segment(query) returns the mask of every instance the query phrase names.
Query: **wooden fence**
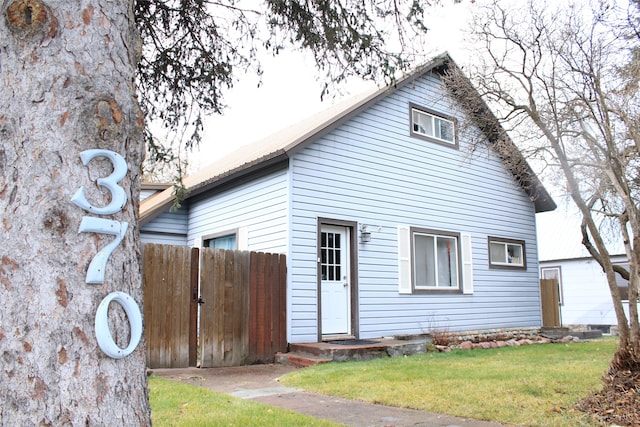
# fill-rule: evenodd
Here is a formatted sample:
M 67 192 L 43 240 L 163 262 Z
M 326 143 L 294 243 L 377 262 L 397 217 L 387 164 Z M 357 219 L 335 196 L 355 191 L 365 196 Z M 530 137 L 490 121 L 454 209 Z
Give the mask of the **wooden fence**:
M 144 246 L 145 336 L 147 343 L 147 363 L 150 368 L 196 366 L 196 347 L 200 344 L 200 366 L 205 367 L 233 366 L 272 361 L 276 352 L 286 351 L 286 259 L 285 255 L 213 249 L 206 248 L 201 250 L 167 245 L 148 244 Z M 199 320 L 199 340 L 196 341 Z M 201 287 L 198 294 L 198 279 Z
M 540 282 L 541 297 L 543 327 L 561 327 L 561 321 L 559 299 L 559 292 L 558 281 L 555 279 L 541 279 Z
M 198 263 L 198 249 L 178 246 L 147 244 L 144 247 L 143 261 L 144 293 L 144 334 L 147 351 L 147 365 L 152 368 L 176 368 L 176 367 L 196 366 L 197 335 Z

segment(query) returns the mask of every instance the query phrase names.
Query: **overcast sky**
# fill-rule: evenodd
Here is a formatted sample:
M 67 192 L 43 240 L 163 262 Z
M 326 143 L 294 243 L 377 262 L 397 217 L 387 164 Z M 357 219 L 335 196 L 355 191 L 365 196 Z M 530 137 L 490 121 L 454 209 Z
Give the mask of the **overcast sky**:
M 316 80 L 317 74 L 311 60 L 306 60 L 301 53 L 286 52 L 275 58 L 267 58 L 263 60 L 264 69 L 263 84 L 258 88 L 258 77 L 254 75 L 242 75 L 239 82 L 226 94 L 225 100 L 228 107 L 222 116 L 213 116 L 207 120 L 205 134 L 199 153 L 190 155 L 190 163 L 196 168 L 209 164 L 243 145 L 256 141 L 306 118 L 345 98 L 327 99 L 320 101 L 322 83 Z M 434 54 L 448 50 L 459 65 L 463 65 L 465 58 L 462 30 L 470 7 L 475 7 L 469 2 L 455 5 L 452 1 L 441 7 L 434 7 L 429 10 L 430 17 L 426 24 L 430 29 L 431 48 Z M 365 82 L 355 81 L 342 89 L 351 96 L 366 90 Z

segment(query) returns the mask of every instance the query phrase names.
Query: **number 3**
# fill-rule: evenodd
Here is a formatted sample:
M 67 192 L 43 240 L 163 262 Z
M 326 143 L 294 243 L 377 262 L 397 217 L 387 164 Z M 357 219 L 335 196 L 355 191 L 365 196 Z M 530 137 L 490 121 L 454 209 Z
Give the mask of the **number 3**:
M 109 159 L 113 166 L 113 173 L 107 177 L 97 179 L 97 184 L 108 189 L 111 195 L 111 202 L 106 207 L 96 207 L 90 204 L 85 196 L 84 187 L 80 187 L 71 200 L 74 204 L 87 211 L 99 215 L 109 215 L 120 211 L 125 205 L 127 201 L 127 196 L 125 190 L 117 184 L 127 175 L 128 167 L 124 158 L 119 154 L 109 150 L 97 149 L 90 149 L 80 153 L 81 160 L 85 166 L 93 159 L 97 157 L 104 157 Z

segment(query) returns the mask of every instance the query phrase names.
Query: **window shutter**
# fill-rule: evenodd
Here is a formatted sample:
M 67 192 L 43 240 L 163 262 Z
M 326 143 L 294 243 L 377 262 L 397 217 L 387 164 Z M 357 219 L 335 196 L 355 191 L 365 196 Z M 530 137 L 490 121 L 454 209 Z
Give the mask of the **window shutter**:
M 398 226 L 398 246 L 399 290 L 399 294 L 411 294 L 411 262 L 410 258 L 411 254 L 410 245 L 410 228 L 406 226 Z
M 472 253 L 471 236 L 468 234 L 461 234 L 461 248 L 463 271 L 462 277 L 463 283 L 463 294 L 473 294 L 474 291 L 473 286 L 473 276 Z

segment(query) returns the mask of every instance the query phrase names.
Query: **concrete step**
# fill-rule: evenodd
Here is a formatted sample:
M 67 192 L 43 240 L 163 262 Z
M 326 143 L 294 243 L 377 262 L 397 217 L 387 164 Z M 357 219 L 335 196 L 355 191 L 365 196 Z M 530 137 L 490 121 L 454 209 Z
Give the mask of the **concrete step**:
M 275 358 L 275 363 L 280 364 L 293 366 L 300 367 L 307 367 L 315 365 L 322 363 L 328 363 L 334 361 L 330 358 L 323 357 L 300 353 L 294 352 L 287 353 L 276 353 Z
M 368 360 L 381 357 L 386 356 L 386 346 L 382 344 L 377 343 L 362 345 L 339 345 L 328 342 L 322 342 L 320 343 L 306 343 L 290 344 L 290 351 L 301 354 L 305 354 L 322 358 L 326 358 L 335 361 L 360 360 Z
M 312 361 L 316 358 L 320 360 L 337 361 L 364 360 L 393 356 L 400 356 L 426 352 L 426 340 L 407 340 L 385 339 L 377 339 L 375 340 L 348 340 L 353 342 L 338 344 L 334 341 L 319 342 L 313 343 L 291 343 L 289 349 L 294 355 L 307 357 Z
M 580 339 L 594 339 L 601 338 L 602 336 L 602 331 L 598 330 L 574 330 L 569 333 L 569 335 L 576 337 Z
M 565 327 L 542 327 L 540 331 L 540 335 L 547 338 L 554 339 L 558 339 L 566 336 L 570 334 L 569 328 Z

